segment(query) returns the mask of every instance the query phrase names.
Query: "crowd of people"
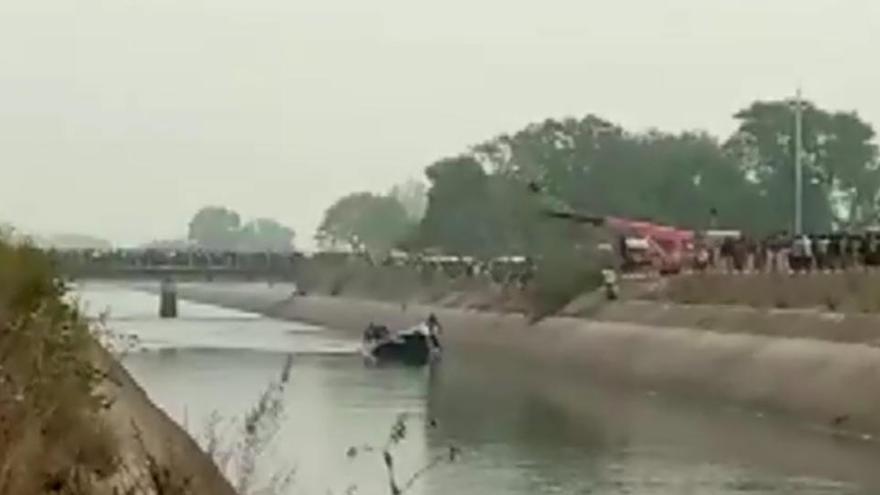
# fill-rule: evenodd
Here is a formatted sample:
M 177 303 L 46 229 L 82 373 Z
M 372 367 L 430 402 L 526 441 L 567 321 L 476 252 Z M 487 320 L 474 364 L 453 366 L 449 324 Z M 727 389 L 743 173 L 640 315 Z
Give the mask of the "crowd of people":
M 866 267 L 880 266 L 880 232 L 815 234 L 793 236 L 783 232 L 760 240 L 746 236 L 728 237 L 714 243 L 698 240 L 695 247 L 695 256 L 694 267 L 699 270 L 715 270 L 733 272 L 790 272 L 835 271 Z
M 439 256 L 412 255 L 404 257 L 386 257 L 381 264 L 406 267 L 415 270 L 424 276 L 429 277 L 435 274 L 440 274 L 451 279 L 484 279 L 500 285 L 514 285 L 525 286 L 533 276 L 535 267 L 533 258 L 525 256 L 511 256 L 482 260 L 466 256 Z
M 762 238 L 739 235 L 730 235 L 718 238 L 697 235 L 691 250 L 682 268 L 700 271 L 733 272 L 791 272 L 834 271 L 880 266 L 880 232 L 814 234 L 795 236 L 783 232 Z M 305 257 L 300 253 L 245 253 L 195 250 L 175 251 L 147 249 L 143 250 L 70 250 L 53 252 L 57 261 L 72 272 L 86 267 L 92 269 L 149 268 L 162 267 L 201 270 L 220 268 L 260 271 L 273 270 L 290 270 Z M 459 256 L 400 255 L 387 257 L 378 261 L 365 254 L 343 253 L 319 253 L 311 257 L 326 258 L 334 264 L 355 258 L 372 265 L 393 265 L 413 269 L 428 277 L 439 274 L 449 278 L 482 278 L 497 284 L 526 286 L 534 275 L 535 264 L 533 259 L 523 256 L 511 256 L 485 260 Z M 625 262 L 617 265 L 627 271 Z

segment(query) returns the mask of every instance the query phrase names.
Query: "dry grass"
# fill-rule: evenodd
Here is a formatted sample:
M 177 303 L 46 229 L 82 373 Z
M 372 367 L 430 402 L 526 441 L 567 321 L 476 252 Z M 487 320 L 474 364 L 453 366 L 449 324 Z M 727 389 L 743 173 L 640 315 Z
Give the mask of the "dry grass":
M 113 495 L 191 495 L 195 493 L 192 478 L 171 467 L 171 465 L 160 460 L 146 447 L 141 430 L 136 424 L 132 424 L 138 451 L 134 453 L 138 461 L 125 463 L 120 467 L 117 485 L 113 491 Z
M 400 413 L 392 424 L 387 437 L 381 446 L 369 445 L 353 446 L 348 449 L 347 456 L 351 459 L 364 455 L 375 455 L 380 458 L 384 467 L 389 495 L 402 495 L 412 490 L 423 477 L 434 469 L 442 465 L 455 463 L 461 455 L 461 451 L 456 445 L 451 445 L 443 452 L 434 456 L 425 464 L 408 475 L 404 475 L 398 471 L 394 448 L 404 442 L 408 435 L 410 421 L 414 419 L 412 415 L 405 413 Z M 350 484 L 345 493 L 350 494 L 357 493 L 359 486 Z M 427 420 L 427 427 L 436 428 L 437 424 L 435 420 Z
M 126 495 L 182 495 L 191 493 L 188 480 L 141 445 L 142 452 L 124 452 L 119 434 L 105 418 L 114 404 L 103 392 L 114 386 L 113 378 L 96 363 L 105 363 L 95 333 L 76 306 L 65 301 L 66 287 L 55 274 L 51 261 L 38 249 L 0 239 L 0 495 L 62 494 L 71 495 L 101 494 Z
M 62 302 L 64 287 L 53 275 L 51 263 L 40 251 L 28 246 L 16 246 L 0 243 L 0 405 L 0 493 L 20 494 L 39 493 L 86 493 L 85 488 L 106 479 L 117 471 L 120 462 L 113 433 L 99 420 L 100 412 L 110 404 L 96 391 L 98 384 L 107 376 L 92 364 L 93 341 L 88 326 L 75 309 Z
M 685 275 L 672 278 L 662 287 L 648 295 L 649 299 L 663 300 L 683 304 L 720 304 L 782 309 L 795 308 L 817 308 L 826 311 L 880 313 L 880 272 L 854 272 L 799 274 L 795 275 L 779 274 L 750 274 L 746 275 L 704 274 Z
M 431 287 L 444 288 L 451 282 L 444 274 L 426 271 L 422 273 L 411 267 L 373 266 L 362 260 L 354 260 L 333 263 L 316 260 L 311 260 L 301 263 L 298 282 L 307 292 L 341 296 L 347 295 L 363 297 L 369 295 L 373 298 L 389 301 L 398 301 L 419 295 L 430 299 Z
M 205 423 L 204 432 L 199 440 L 202 448 L 214 461 L 217 466 L 232 483 L 239 495 L 280 495 L 286 493 L 294 481 L 295 468 L 282 469 L 265 477 L 262 481 L 259 476 L 259 464 L 278 433 L 284 414 L 284 393 L 289 382 L 292 365 L 292 356 L 288 356 L 278 379 L 270 383 L 249 411 L 241 418 L 232 418 L 227 421 L 216 413 L 212 414 Z

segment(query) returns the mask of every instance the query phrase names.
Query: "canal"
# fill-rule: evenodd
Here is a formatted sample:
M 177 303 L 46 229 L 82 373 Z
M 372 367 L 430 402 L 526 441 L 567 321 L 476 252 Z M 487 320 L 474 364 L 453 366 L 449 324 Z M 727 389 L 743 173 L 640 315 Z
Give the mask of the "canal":
M 836 437 L 826 432 L 753 411 L 666 395 L 653 390 L 622 390 L 590 383 L 587 377 L 550 377 L 538 370 L 484 356 L 448 354 L 435 369 L 365 368 L 357 353 L 357 342 L 348 334 L 301 323 L 275 320 L 217 307 L 181 302 L 179 320 L 162 320 L 157 317 L 157 296 L 111 285 L 89 284 L 77 288 L 82 303 L 91 315 L 105 314 L 107 326 L 119 334 L 138 336 L 139 345 L 122 360 L 156 404 L 195 435 L 201 435 L 213 418 L 223 418 L 219 432 L 235 441 L 231 423 L 251 408 L 267 385 L 278 376 L 289 354 L 293 356 L 290 385 L 286 388 L 280 430 L 261 457 L 259 472 L 263 479 L 293 467 L 296 472 L 290 494 L 388 494 L 384 465 L 377 454 L 347 455 L 351 447 L 383 444 L 394 421 L 403 412 L 409 416 L 406 438 L 394 452 L 400 478 L 405 479 L 454 447 L 461 455 L 452 463 L 441 463 L 426 472 L 407 493 L 420 494 L 696 494 L 880 494 L 880 448 L 874 442 Z

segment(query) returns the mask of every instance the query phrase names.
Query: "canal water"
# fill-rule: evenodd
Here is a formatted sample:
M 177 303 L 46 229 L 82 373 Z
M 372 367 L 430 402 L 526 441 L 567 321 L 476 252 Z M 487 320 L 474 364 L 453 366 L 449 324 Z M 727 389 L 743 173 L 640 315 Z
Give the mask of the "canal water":
M 215 418 L 223 418 L 216 429 L 228 442 L 236 439 L 234 423 L 254 405 L 263 390 L 278 376 L 289 354 L 293 356 L 290 382 L 285 394 L 280 429 L 259 460 L 261 478 L 293 468 L 296 472 L 289 494 L 388 494 L 387 476 L 382 459 L 363 445 L 383 446 L 398 415 L 407 414 L 406 437 L 393 451 L 398 479 L 405 481 L 435 460 L 444 459 L 415 480 L 407 494 L 663 494 L 880 494 L 880 447 L 869 441 L 847 439 L 758 412 L 670 397 L 651 390 L 617 390 L 589 383 L 587 377 L 546 377 L 540 370 L 481 356 L 449 353 L 435 369 L 366 368 L 357 354 L 357 342 L 349 334 L 296 322 L 280 321 L 226 309 L 182 302 L 179 320 L 159 320 L 157 296 L 110 285 L 85 285 L 78 289 L 81 301 L 91 315 L 105 314 L 107 325 L 119 334 L 137 335 L 141 345 L 124 357 L 124 364 L 157 404 L 196 436 Z M 453 462 L 446 462 L 451 447 L 460 453 Z

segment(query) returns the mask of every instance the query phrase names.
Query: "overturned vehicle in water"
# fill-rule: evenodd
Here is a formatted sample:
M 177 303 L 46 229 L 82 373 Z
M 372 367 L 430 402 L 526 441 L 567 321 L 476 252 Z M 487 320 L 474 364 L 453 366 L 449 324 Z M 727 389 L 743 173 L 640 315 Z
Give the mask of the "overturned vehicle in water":
M 406 330 L 395 332 L 390 331 L 386 326 L 370 323 L 364 332 L 362 347 L 362 353 L 367 364 L 373 365 L 394 364 L 413 366 L 424 366 L 439 359 L 441 354 L 441 348 L 437 334 L 439 325 L 429 319 L 429 321 Z

